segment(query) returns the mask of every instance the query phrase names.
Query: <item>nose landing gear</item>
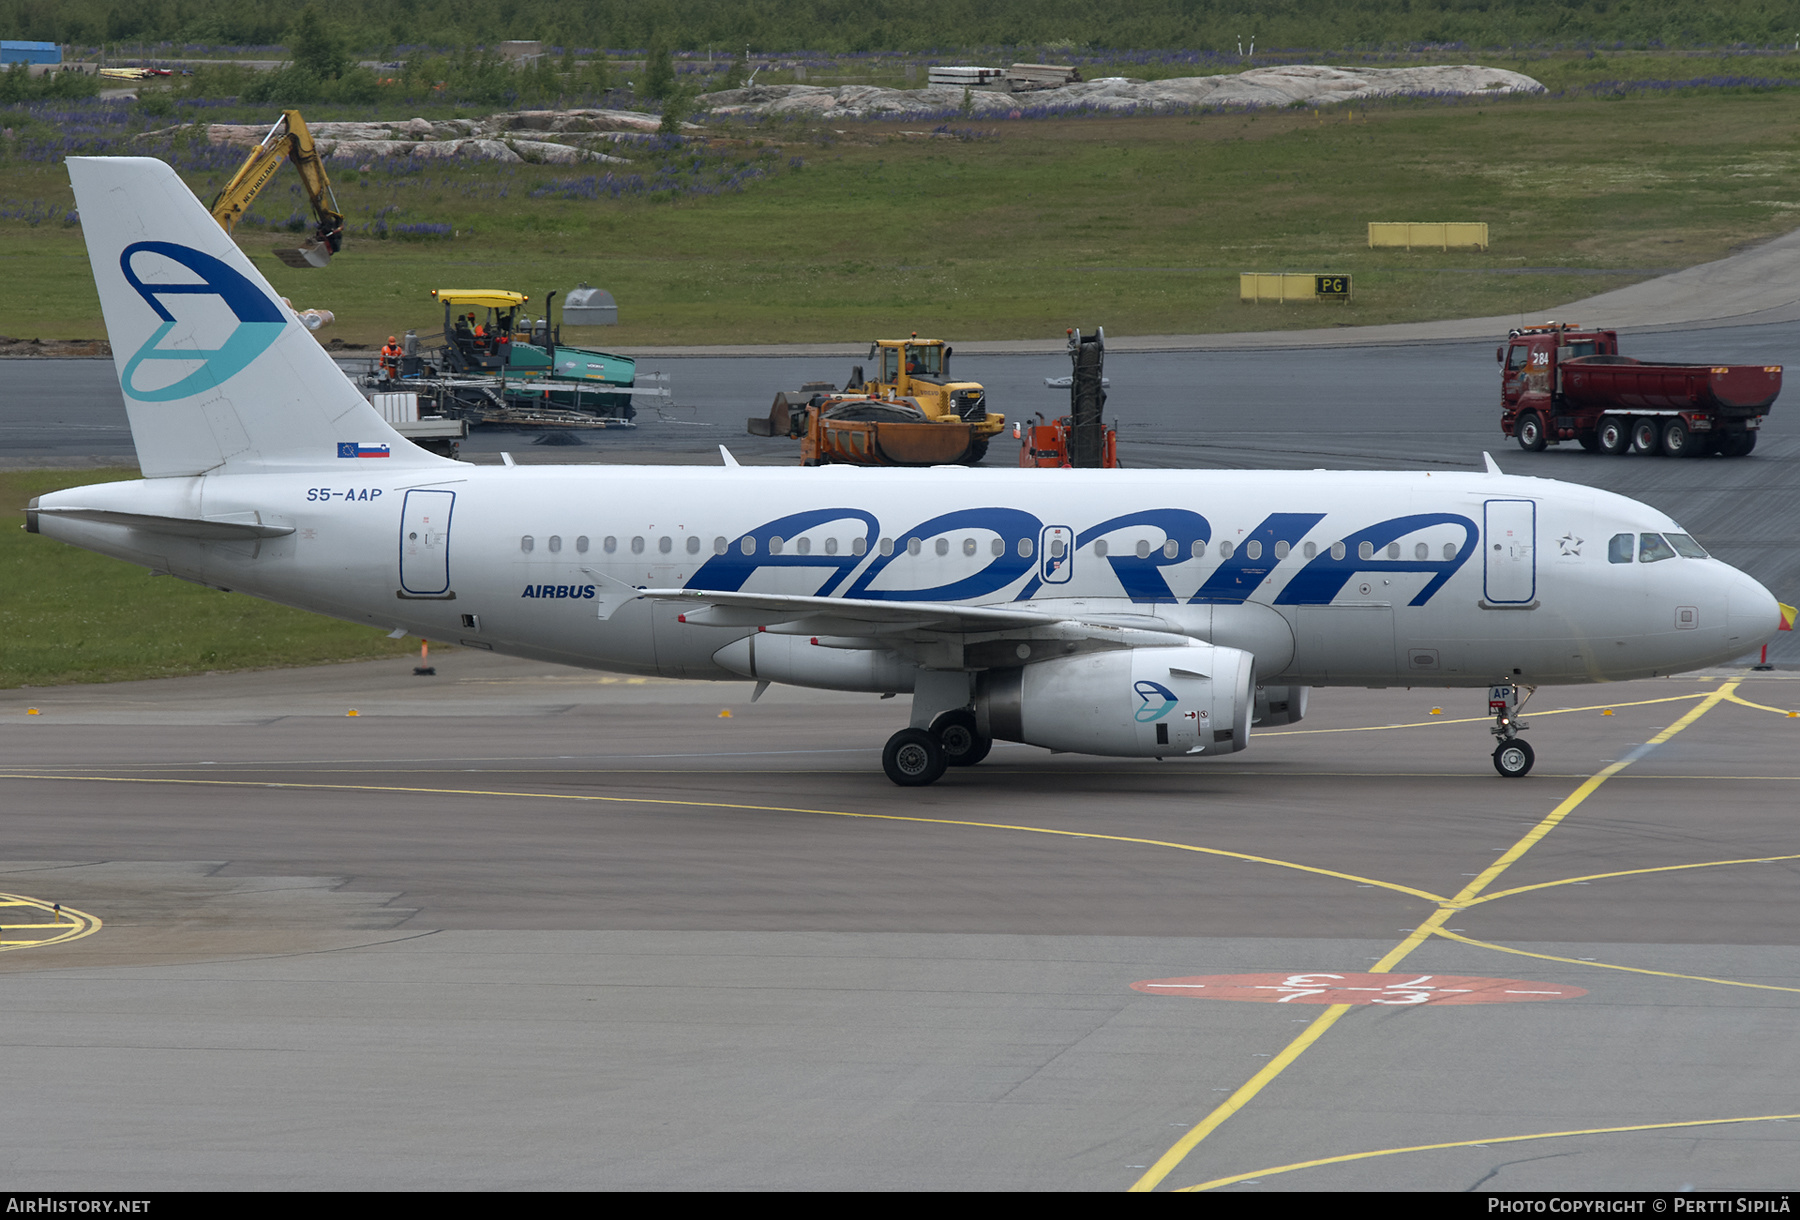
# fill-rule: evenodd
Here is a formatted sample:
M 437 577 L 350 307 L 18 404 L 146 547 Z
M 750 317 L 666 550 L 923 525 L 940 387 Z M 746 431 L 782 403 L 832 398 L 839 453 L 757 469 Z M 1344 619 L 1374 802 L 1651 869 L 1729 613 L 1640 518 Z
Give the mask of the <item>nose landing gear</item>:
M 1518 712 L 1535 688 L 1527 687 L 1524 699 L 1520 698 L 1520 687 L 1507 681 L 1490 686 L 1489 709 L 1495 716 L 1495 723 L 1490 731 L 1498 740 L 1492 756 L 1495 769 L 1502 777 L 1519 778 L 1529 773 L 1535 761 L 1535 754 L 1531 746 L 1517 735 L 1529 725 L 1519 717 Z
M 1494 766 L 1500 775 L 1511 778 L 1522 777 L 1530 771 L 1534 763 L 1534 752 L 1531 746 L 1521 738 L 1502 742 L 1495 748 L 1493 755 Z

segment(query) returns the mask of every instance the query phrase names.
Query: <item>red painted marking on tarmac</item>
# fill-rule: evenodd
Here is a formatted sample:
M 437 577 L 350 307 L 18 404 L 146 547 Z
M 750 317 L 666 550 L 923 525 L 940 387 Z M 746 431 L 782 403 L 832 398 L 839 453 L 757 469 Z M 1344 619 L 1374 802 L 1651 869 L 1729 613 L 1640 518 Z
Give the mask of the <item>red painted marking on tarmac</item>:
M 1489 977 L 1402 973 L 1385 974 L 1309 972 L 1292 974 L 1271 973 L 1195 976 L 1145 980 L 1132 983 L 1132 989 L 1145 994 L 1236 1001 L 1331 1005 L 1437 1006 L 1525 1002 L 1586 996 L 1585 988 Z

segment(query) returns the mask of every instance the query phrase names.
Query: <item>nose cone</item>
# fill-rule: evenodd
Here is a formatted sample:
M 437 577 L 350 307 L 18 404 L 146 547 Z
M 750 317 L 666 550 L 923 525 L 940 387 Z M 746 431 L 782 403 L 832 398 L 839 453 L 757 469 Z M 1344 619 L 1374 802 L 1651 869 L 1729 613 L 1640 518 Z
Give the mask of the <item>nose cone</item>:
M 1771 593 L 1756 580 L 1743 573 L 1734 571 L 1733 580 L 1728 590 L 1728 640 L 1746 650 L 1758 647 L 1769 640 L 1780 629 L 1782 618 L 1779 604 Z

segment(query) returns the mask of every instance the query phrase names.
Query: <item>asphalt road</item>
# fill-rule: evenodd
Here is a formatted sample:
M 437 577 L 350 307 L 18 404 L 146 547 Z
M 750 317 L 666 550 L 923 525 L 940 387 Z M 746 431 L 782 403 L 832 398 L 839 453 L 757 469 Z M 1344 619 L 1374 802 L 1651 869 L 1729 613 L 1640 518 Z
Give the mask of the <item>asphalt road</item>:
M 897 790 L 880 775 L 877 750 L 905 705 L 852 696 L 624 679 L 453 651 L 424 679 L 402 661 L 0 694 L 0 789 L 8 809 L 0 1064 L 18 1122 L 0 1125 L 0 1163 L 31 1190 L 576 1188 L 1121 1190 L 1137 1185 L 1255 1190 L 1787 1189 L 1800 1157 L 1791 1082 L 1800 1070 L 1800 910 L 1794 906 L 1794 679 L 1726 674 L 1541 692 L 1530 710 L 1540 767 L 1522 782 L 1494 775 L 1478 692 L 1321 691 L 1307 720 L 1212 764 L 1100 760 L 1012 746 L 924 791 Z M 1207 997 L 1220 976 L 1246 976 L 1253 1002 Z

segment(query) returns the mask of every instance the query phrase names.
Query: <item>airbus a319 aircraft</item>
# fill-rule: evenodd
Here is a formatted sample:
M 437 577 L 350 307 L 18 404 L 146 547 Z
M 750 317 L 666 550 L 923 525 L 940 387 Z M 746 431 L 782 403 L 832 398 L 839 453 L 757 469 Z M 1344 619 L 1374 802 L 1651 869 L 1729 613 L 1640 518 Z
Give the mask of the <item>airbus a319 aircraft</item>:
M 1757 581 L 1710 556 L 1668 516 L 1618 495 L 1560 482 L 1487 473 L 753 468 L 576 466 L 475 467 L 415 448 L 383 422 L 168 166 L 148 158 L 71 158 L 68 164 L 144 479 L 57 491 L 31 503 L 28 529 L 160 572 L 385 629 L 531 658 L 626 673 L 913 695 L 910 722 L 887 742 L 883 767 L 896 784 L 931 784 L 950 766 L 978 764 L 995 739 L 1105 756 L 1210 757 L 1245 749 L 1250 729 L 1301 720 L 1310 686 L 1429 686 L 1486 688 L 1501 775 L 1524 776 L 1534 755 L 1519 733 L 1518 692 L 1536 685 L 1641 679 L 1732 660 L 1763 644 L 1779 627 L 1778 603 Z

